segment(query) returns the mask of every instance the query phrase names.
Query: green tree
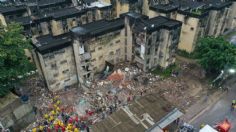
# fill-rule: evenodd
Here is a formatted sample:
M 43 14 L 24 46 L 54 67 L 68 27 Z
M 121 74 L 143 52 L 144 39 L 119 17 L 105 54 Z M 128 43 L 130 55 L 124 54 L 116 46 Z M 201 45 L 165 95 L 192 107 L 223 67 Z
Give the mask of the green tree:
M 213 37 L 207 37 L 199 40 L 194 53 L 195 56 L 198 60 L 200 64 L 208 73 L 218 73 L 226 67 L 231 67 L 235 66 L 236 62 L 236 47 L 225 40 L 224 38 L 220 37 L 215 38 Z
M 1 26 L 0 31 L 0 97 L 2 97 L 8 93 L 13 88 L 15 83 L 19 81 L 18 76 L 22 76 L 29 71 L 33 69 L 33 65 L 30 63 L 25 55 L 24 49 L 30 48 L 30 41 L 25 38 L 22 34 L 23 30 L 22 26 L 16 23 L 12 23 L 5 27 Z

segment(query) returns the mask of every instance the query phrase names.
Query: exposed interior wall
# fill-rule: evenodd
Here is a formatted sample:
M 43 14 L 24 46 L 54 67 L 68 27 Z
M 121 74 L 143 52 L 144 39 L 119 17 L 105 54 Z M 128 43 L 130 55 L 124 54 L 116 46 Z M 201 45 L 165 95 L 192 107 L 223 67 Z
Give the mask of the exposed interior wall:
M 93 78 L 94 72 L 93 74 L 91 63 L 91 54 L 89 50 L 88 51 L 88 46 L 85 42 L 84 40 L 80 40 L 80 38 L 75 38 L 73 44 L 73 49 L 75 58 L 76 70 L 79 81 L 79 83 L 86 86 L 86 81 L 91 81 Z

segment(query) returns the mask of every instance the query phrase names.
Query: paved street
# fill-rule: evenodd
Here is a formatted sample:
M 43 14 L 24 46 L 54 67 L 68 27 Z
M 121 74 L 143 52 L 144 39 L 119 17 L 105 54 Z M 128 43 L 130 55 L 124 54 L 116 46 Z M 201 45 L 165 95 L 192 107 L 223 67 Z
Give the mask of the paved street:
M 199 129 L 199 127 L 202 123 L 212 125 L 210 126 L 214 126 L 217 123 L 225 119 L 225 118 L 229 119 L 229 120 L 232 124 L 232 128 L 230 132 L 236 132 L 236 110 L 233 112 L 230 111 L 230 109 L 231 103 L 233 99 L 236 99 L 236 84 L 232 85 L 234 86 L 231 86 L 229 91 L 227 94 L 227 96 L 225 96 L 221 99 L 209 109 L 197 118 L 192 122 L 190 123 L 193 125 L 198 129 Z

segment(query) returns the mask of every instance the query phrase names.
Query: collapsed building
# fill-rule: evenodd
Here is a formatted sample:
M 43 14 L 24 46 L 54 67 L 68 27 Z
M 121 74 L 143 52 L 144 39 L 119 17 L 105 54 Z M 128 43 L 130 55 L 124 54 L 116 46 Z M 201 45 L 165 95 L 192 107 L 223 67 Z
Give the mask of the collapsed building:
M 86 24 L 72 29 L 70 33 L 57 36 L 48 35 L 37 37 L 34 41 L 33 47 L 35 47 L 34 54 L 34 59 L 41 74 L 45 79 L 50 90 L 55 91 L 71 85 L 77 83 L 86 87 L 93 79 L 94 74 L 101 72 L 105 67 L 107 62 L 114 65 L 118 63 L 126 61 L 136 63 L 144 71 L 148 71 L 158 66 L 165 68 L 174 63 L 175 59 L 174 53 L 178 45 L 181 22 L 163 17 L 157 17 L 149 19 L 148 17 L 137 13 L 126 13 L 121 16 L 121 18 L 110 20 L 102 20 Z

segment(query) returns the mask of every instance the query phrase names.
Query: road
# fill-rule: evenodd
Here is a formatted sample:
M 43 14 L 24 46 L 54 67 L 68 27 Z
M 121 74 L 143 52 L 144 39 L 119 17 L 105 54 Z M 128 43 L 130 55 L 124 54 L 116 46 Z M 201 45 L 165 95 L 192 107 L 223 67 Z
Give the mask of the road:
M 235 84 L 231 86 L 227 94 L 227 96 L 225 96 L 222 98 L 215 104 L 209 109 L 193 121 L 190 123 L 195 126 L 195 128 L 199 129 L 199 127 L 202 123 L 205 124 L 210 124 L 208 125 L 213 126 L 217 123 L 225 119 L 226 117 L 232 124 L 232 130 L 231 128 L 230 132 L 236 132 L 236 110 L 232 112 L 230 111 L 230 107 L 233 99 L 236 99 L 236 84 Z

